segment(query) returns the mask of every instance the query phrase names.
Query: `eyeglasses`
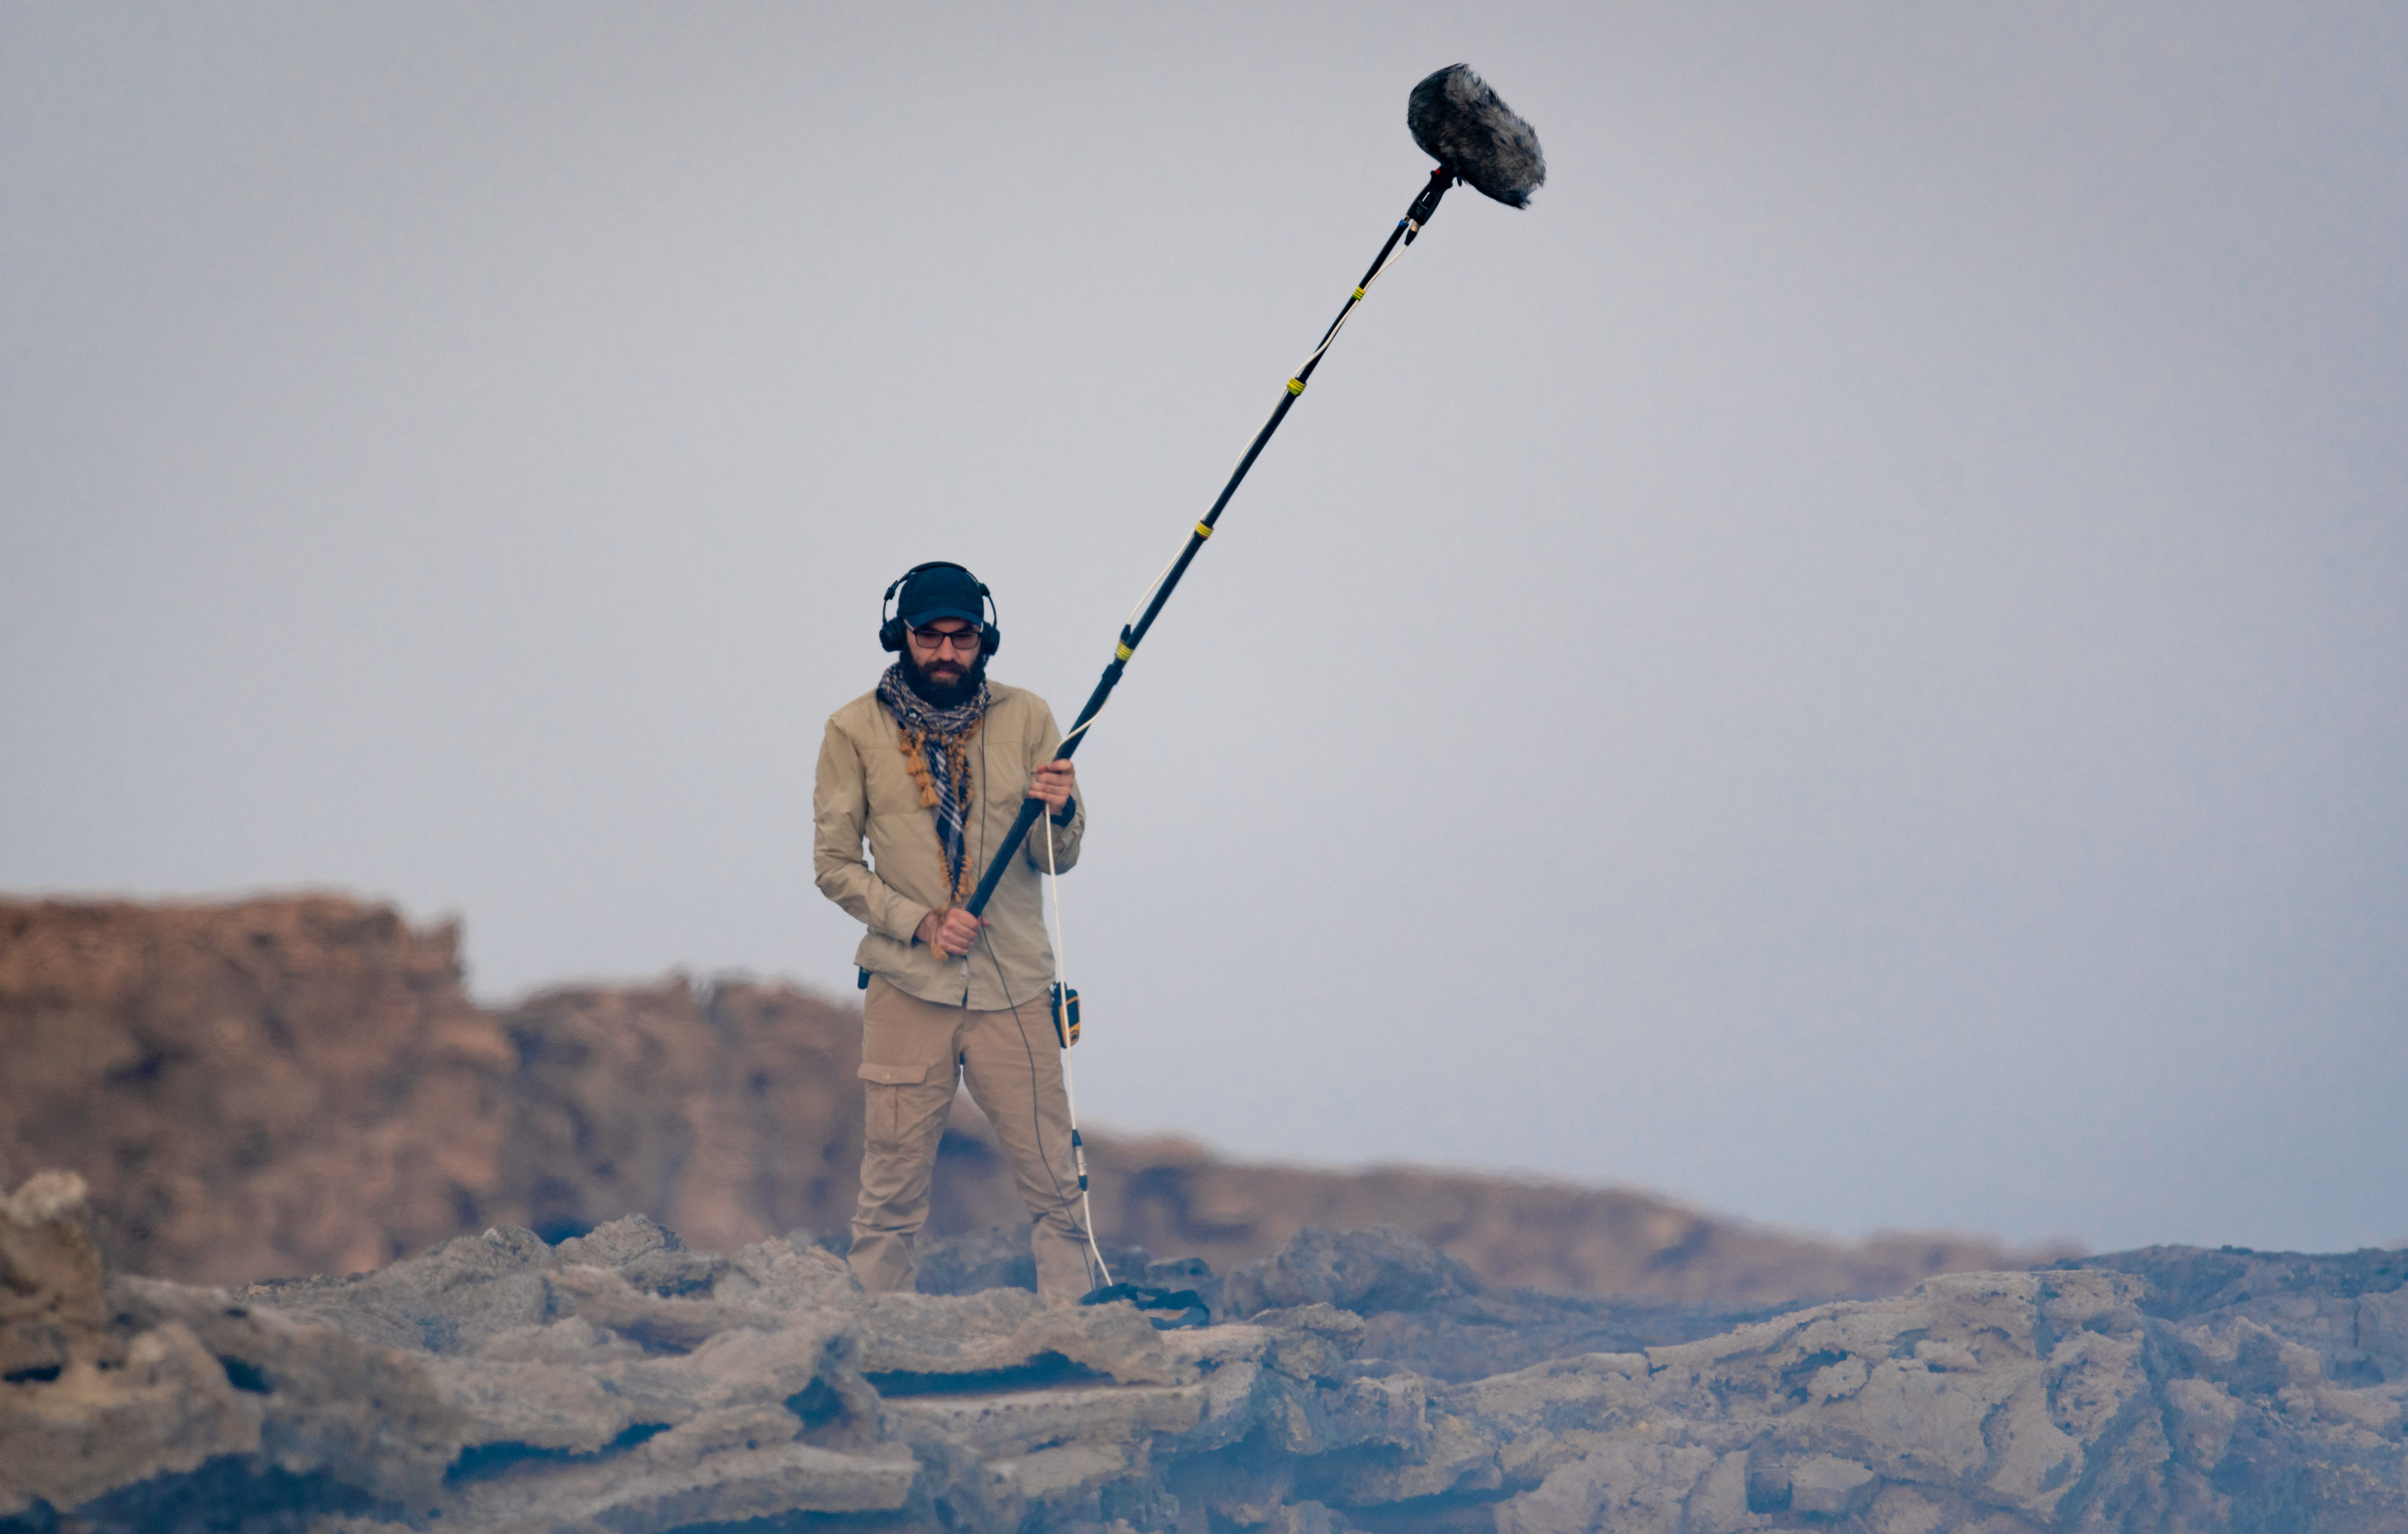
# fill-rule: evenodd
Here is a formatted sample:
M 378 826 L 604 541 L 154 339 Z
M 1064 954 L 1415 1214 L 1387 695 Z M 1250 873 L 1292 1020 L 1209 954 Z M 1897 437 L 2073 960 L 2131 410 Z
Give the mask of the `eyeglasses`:
M 948 645 L 965 654 L 975 653 L 982 645 L 982 634 L 978 628 L 966 628 L 954 631 L 939 631 L 932 628 L 914 627 L 910 630 L 914 640 L 931 649 L 942 649 Z

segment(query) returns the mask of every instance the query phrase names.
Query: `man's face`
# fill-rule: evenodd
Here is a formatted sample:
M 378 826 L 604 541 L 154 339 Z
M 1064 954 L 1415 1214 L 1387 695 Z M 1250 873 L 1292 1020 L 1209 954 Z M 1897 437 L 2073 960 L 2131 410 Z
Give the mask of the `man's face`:
M 939 618 L 924 626 L 909 626 L 906 638 L 913 662 L 932 683 L 948 687 L 961 683 L 978 659 L 981 638 L 978 627 L 958 618 Z

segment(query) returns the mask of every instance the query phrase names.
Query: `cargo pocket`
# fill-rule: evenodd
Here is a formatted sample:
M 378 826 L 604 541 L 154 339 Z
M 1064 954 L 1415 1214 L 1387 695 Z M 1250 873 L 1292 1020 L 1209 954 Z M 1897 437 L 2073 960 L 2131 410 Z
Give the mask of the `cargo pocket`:
M 884 1065 L 864 1062 L 857 1073 L 866 1085 L 864 1131 L 866 1145 L 874 1152 L 892 1154 L 904 1150 L 917 1121 L 924 1115 L 925 1104 L 919 1100 L 926 1095 L 921 1090 L 934 1072 L 951 1065 Z

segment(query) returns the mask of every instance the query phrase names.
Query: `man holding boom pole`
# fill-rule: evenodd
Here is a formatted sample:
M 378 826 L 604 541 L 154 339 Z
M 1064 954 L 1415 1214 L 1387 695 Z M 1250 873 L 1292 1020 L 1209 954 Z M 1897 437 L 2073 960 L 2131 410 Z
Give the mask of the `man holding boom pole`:
M 963 909 L 1027 799 L 1048 812 L 1054 868 L 1075 866 L 1085 824 L 1072 762 L 1056 758 L 1062 737 L 1048 704 L 1032 693 L 989 681 L 986 667 L 1000 644 L 987 588 L 961 566 L 939 563 L 917 566 L 886 590 L 896 613 L 882 611 L 881 644 L 898 657 L 874 688 L 829 718 L 816 770 L 814 873 L 820 890 L 867 928 L 854 957 L 864 982 L 864 1152 L 850 1263 L 870 1291 L 911 1290 L 916 1276 L 911 1243 L 926 1220 L 936 1151 L 959 1082 L 965 1082 L 1001 1142 L 1030 1215 L 1039 1299 L 1072 1304 L 1093 1288 L 1072 1153 L 1069 1111 L 1048 1001 L 1054 957 L 1041 917 L 1039 877 L 1048 857 L 1044 834 L 1018 843 L 981 915 Z
M 1050 811 L 1054 867 L 1070 865 L 1083 826 L 1070 758 L 1265 447 L 1302 395 L 1329 348 L 1391 261 L 1411 247 L 1452 186 L 1467 183 L 1498 203 L 1523 208 L 1546 177 L 1537 136 L 1467 65 L 1438 69 L 1412 87 L 1405 115 L 1414 141 L 1438 163 L 1309 356 L 1287 380 L 1273 409 L 1174 560 L 1146 591 L 1067 739 L 1035 695 L 985 683 L 984 667 L 999 642 L 987 589 L 957 565 L 920 566 L 886 590 L 902 597 L 891 621 L 882 601 L 882 644 L 903 656 L 874 691 L 832 717 L 818 769 L 815 866 L 821 889 L 870 928 L 856 956 L 867 991 L 864 1060 L 869 1109 L 852 1263 L 870 1289 L 908 1289 L 914 1278 L 909 1240 L 924 1223 L 930 1170 L 958 1070 L 1002 1139 L 1033 1220 L 1039 1296 L 1054 1304 L 1082 1297 L 1088 1279 L 1076 1216 L 1082 1167 L 1058 1055 L 1036 1046 L 1049 1024 L 1051 951 L 1042 925 L 1037 874 L 1048 839 L 1030 835 Z M 861 856 L 866 833 L 875 867 Z

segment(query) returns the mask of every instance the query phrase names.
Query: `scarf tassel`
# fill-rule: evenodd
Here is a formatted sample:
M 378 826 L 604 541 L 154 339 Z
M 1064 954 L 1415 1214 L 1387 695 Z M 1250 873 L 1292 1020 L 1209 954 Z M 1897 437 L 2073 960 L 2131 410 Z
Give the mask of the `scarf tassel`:
M 949 710 L 932 710 L 910 693 L 899 662 L 882 678 L 875 694 L 898 722 L 898 750 L 918 790 L 920 807 L 936 811 L 938 835 L 953 889 L 948 908 L 967 898 L 976 882 L 966 842 L 947 845 L 947 822 L 960 820 L 965 833 L 974 794 L 968 746 L 983 725 L 989 695 L 982 684 L 972 703 Z M 931 746 L 942 753 L 933 765 L 928 758 Z

